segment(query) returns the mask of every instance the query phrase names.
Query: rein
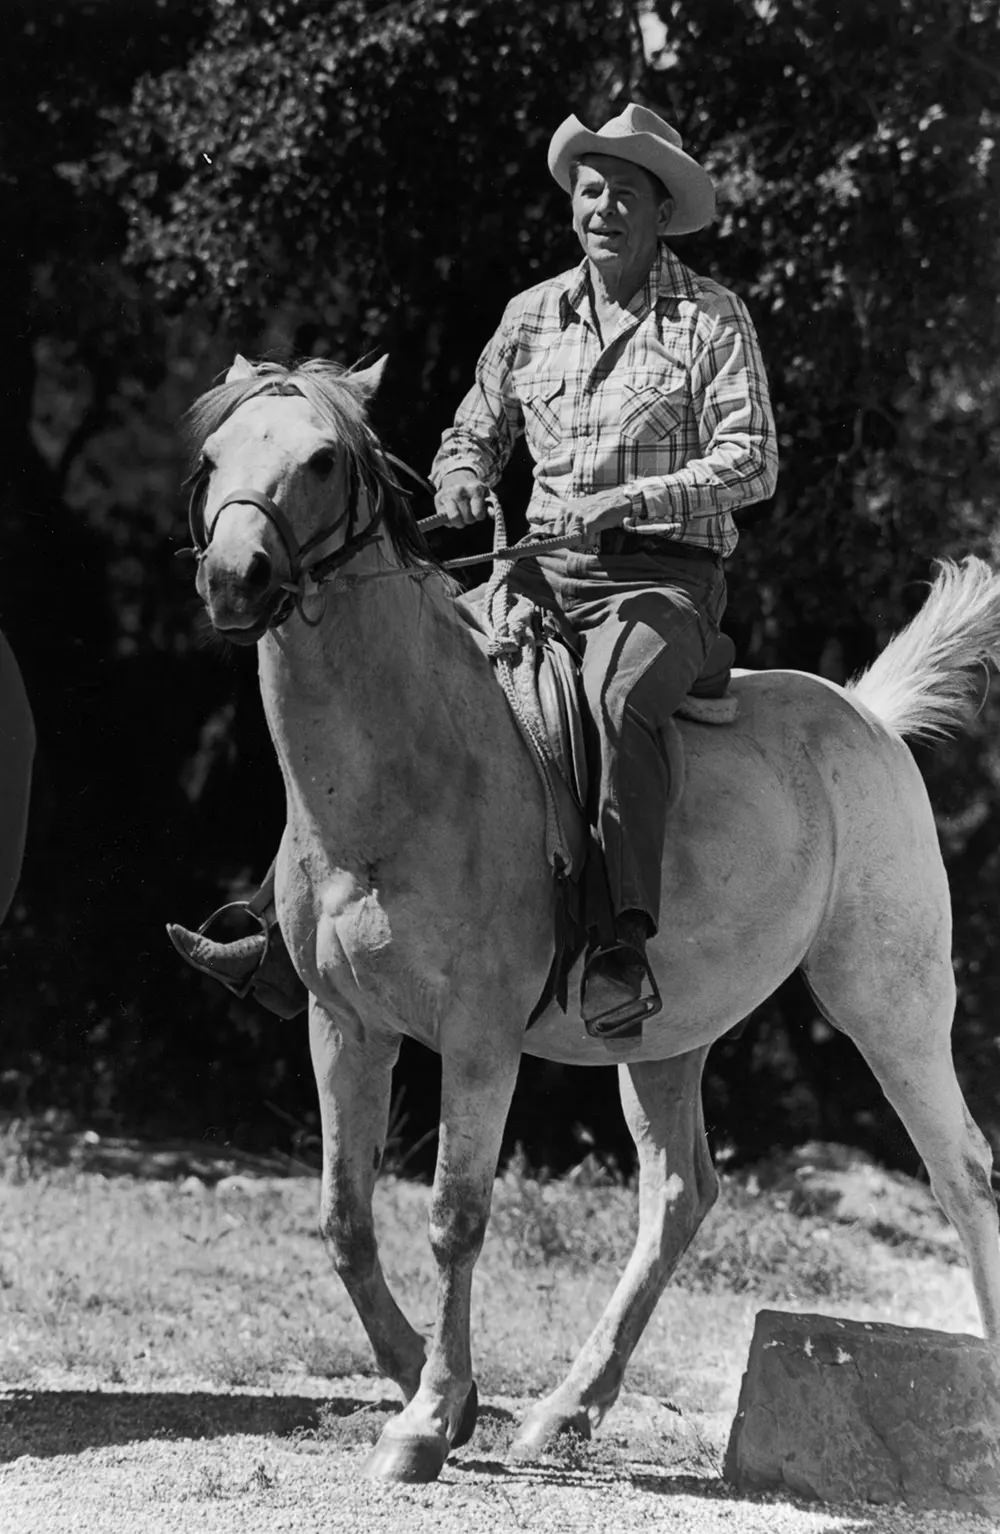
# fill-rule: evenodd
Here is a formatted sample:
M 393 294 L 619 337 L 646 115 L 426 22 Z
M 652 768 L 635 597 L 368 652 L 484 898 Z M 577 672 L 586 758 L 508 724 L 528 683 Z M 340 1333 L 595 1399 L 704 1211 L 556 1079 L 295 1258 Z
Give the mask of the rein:
M 386 488 L 390 487 L 406 494 L 387 474 L 373 473 L 378 499 L 365 529 L 355 532 L 362 477 L 352 457 L 347 505 L 343 513 L 299 544 L 287 516 L 272 498 L 253 488 L 237 488 L 220 503 L 209 531 L 204 522 L 203 500 L 207 479 L 207 471 L 199 470 L 192 476 L 188 512 L 191 546 L 177 551 L 180 556 L 194 557 L 199 564 L 206 555 L 223 511 L 232 504 L 251 504 L 261 511 L 278 533 L 288 561 L 289 579 L 280 584 L 285 593 L 268 622 L 268 628 L 278 628 L 296 609 L 309 628 L 322 622 L 323 610 L 312 620 L 304 611 L 308 582 L 318 591 L 362 549 L 383 539 L 380 529 L 384 517 Z M 580 546 L 581 536 L 556 536 L 508 545 L 502 508 L 491 491 L 487 498 L 496 533 L 493 551 L 449 559 L 428 569 L 410 566 L 389 567 L 383 570 L 344 574 L 340 579 L 351 587 L 370 581 L 395 577 L 421 577 L 439 570 L 446 572 L 492 561 L 495 565 Z M 399 458 L 377 445 L 377 454 L 430 494 L 436 493 L 432 483 Z M 347 535 L 338 549 L 307 564 L 306 557 L 347 523 Z M 436 513 L 417 522 L 417 531 L 424 535 L 452 523 L 442 514 Z M 652 523 L 634 527 L 634 531 L 655 534 L 665 529 Z M 500 569 L 496 569 L 491 585 L 504 578 Z
M 448 570 L 468 567 L 489 561 L 515 560 L 575 546 L 580 539 L 561 537 L 533 541 L 530 545 L 507 546 L 502 512 L 497 498 L 491 491 L 486 498 L 499 536 L 492 552 L 460 557 L 441 562 L 439 569 Z M 435 492 L 434 485 L 402 460 L 382 450 L 385 458 L 406 474 L 421 488 L 433 496 Z M 417 522 L 417 530 L 423 535 L 451 524 L 443 514 L 436 513 Z M 350 578 L 354 581 L 411 573 L 404 569 L 394 569 Z
M 177 551 L 180 556 L 194 557 L 199 564 L 207 553 L 222 513 L 230 505 L 249 504 L 260 510 L 276 530 L 288 561 L 289 579 L 281 583 L 285 594 L 267 623 L 270 629 L 279 627 L 296 609 L 308 627 L 316 627 L 322 620 L 322 610 L 315 619 L 308 618 L 304 605 L 310 581 L 317 591 L 362 549 L 383 539 L 379 529 L 384 516 L 386 486 L 402 490 L 385 475 L 374 473 L 378 499 L 368 523 L 362 531 L 354 532 L 362 478 L 352 458 L 350 465 L 350 485 L 346 510 L 299 544 L 286 514 L 270 496 L 253 488 L 239 488 L 228 495 L 218 506 L 210 530 L 205 525 L 203 505 L 207 476 L 203 470 L 192 476 L 187 516 L 192 545 Z M 501 507 L 492 493 L 488 498 L 497 534 L 494 551 L 455 558 L 434 566 L 435 570 L 449 571 L 491 561 L 510 561 L 577 545 L 579 538 L 554 537 L 508 548 Z M 372 580 L 403 576 L 418 577 L 430 573 L 422 568 L 404 566 L 344 576 L 345 584 L 355 585 Z M 433 496 L 434 486 L 407 463 L 378 446 L 379 456 Z M 307 556 L 334 535 L 346 522 L 348 535 L 336 550 L 308 564 Z M 416 523 L 421 535 L 450 524 L 444 514 L 436 513 Z

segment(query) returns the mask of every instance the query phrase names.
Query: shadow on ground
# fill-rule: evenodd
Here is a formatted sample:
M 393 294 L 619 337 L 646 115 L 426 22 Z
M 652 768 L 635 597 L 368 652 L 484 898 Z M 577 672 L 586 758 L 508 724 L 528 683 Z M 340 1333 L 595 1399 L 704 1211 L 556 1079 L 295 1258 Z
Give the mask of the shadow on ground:
M 195 1440 L 241 1435 L 286 1436 L 301 1430 L 320 1430 L 321 1419 L 348 1417 L 359 1411 L 398 1411 L 398 1402 L 375 1402 L 344 1397 L 316 1397 L 195 1392 L 145 1392 L 85 1390 L 13 1390 L 0 1395 L 0 1462 L 8 1462 L 25 1455 L 41 1458 L 78 1453 L 90 1449 L 150 1440 Z

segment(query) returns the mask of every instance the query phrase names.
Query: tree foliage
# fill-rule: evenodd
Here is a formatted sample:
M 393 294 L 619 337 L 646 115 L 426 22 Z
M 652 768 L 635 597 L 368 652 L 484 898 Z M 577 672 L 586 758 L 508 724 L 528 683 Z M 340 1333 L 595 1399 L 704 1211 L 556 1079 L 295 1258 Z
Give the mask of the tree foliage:
M 637 45 L 630 7 L 617 0 L 579 0 L 572 5 L 509 0 L 446 5 L 426 0 L 393 6 L 290 0 L 252 7 L 215 0 L 212 33 L 188 67 L 145 79 L 135 94 L 121 132 L 128 151 L 108 170 L 130 218 L 128 259 L 143 271 L 164 303 L 176 307 L 207 298 L 223 321 L 248 336 L 352 359 L 377 347 L 392 354 L 391 400 L 405 405 L 403 432 L 415 442 L 442 426 L 438 395 L 454 398 L 516 281 L 529 282 L 550 271 L 565 240 L 565 214 L 545 166 L 545 147 L 568 99 L 586 109 L 622 93 Z
M 782 459 L 780 496 L 747 537 L 744 612 L 759 590 L 781 616 L 759 654 L 773 660 L 792 644 L 798 663 L 818 665 L 831 636 L 839 639 L 850 666 L 865 659 L 920 598 L 913 586 L 935 556 L 988 550 L 999 507 L 993 465 L 999 445 L 996 360 L 1000 321 L 995 299 L 1000 273 L 1000 159 L 997 154 L 1000 21 L 996 8 L 980 0 L 903 0 L 899 5 L 825 0 L 675 0 L 657 7 L 665 32 L 650 87 L 688 123 L 719 183 L 723 213 L 705 254 L 744 291 L 758 319 L 778 410 Z

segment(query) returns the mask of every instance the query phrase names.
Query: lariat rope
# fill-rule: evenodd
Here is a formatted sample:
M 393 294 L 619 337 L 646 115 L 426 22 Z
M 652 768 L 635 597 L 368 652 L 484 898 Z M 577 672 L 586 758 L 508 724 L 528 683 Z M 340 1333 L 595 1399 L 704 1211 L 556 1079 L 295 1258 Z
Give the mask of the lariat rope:
M 549 737 L 537 708 L 527 701 L 537 699 L 534 647 L 519 641 L 510 634 L 509 621 L 513 600 L 508 581 L 510 564 L 501 562 L 516 551 L 508 549 L 505 519 L 499 503 L 491 494 L 490 499 L 495 531 L 493 556 L 497 563 L 486 590 L 483 607 L 493 632 L 487 649 L 499 682 L 538 771 L 545 797 L 545 846 L 547 859 L 556 877 L 561 878 L 571 869 L 572 859 L 563 827 L 554 784 L 559 770 Z M 567 540 L 545 540 L 559 547 L 569 547 Z M 540 545 L 534 542 L 524 552 L 537 553 Z

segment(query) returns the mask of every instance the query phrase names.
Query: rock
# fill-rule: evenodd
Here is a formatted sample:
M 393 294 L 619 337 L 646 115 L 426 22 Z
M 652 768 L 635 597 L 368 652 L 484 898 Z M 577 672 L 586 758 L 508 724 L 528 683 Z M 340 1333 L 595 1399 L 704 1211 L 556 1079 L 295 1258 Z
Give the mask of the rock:
M 863 1501 L 1000 1516 L 1000 1347 L 966 1335 L 764 1310 L 758 1314 L 724 1464 L 724 1478 L 743 1491 L 783 1490 L 826 1502 Z

